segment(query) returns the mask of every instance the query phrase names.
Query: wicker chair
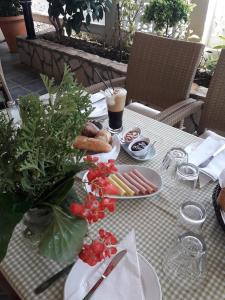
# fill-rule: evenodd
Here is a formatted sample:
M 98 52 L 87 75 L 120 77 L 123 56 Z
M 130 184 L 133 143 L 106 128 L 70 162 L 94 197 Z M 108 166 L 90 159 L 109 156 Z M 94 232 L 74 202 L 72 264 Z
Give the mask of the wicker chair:
M 213 77 L 210 84 L 203 108 L 201 116 L 198 130 L 198 134 L 202 134 L 206 129 L 210 129 L 222 135 L 225 135 L 225 74 L 224 72 L 225 68 L 225 48 L 221 52 Z M 180 110 L 178 110 L 174 113 L 165 117 L 162 121 L 168 124 L 172 125 L 192 114 L 195 109 L 194 105 L 197 103 L 193 103 Z
M 8 100 L 9 101 L 12 101 L 12 98 L 9 90 L 7 86 L 3 72 L 2 66 L 0 60 L 0 101 L 0 109 L 4 109 L 7 105 Z
M 139 32 L 136 32 L 132 49 L 128 65 L 127 78 L 119 78 L 112 81 L 113 85 L 122 86 L 128 90 L 127 99 L 128 108 L 147 116 L 160 120 L 166 115 L 171 114 L 184 107 L 192 103 L 196 102 L 196 107 L 201 106 L 203 102 L 192 99 L 188 99 L 190 92 L 192 82 L 204 47 L 202 44 L 175 40 L 151 35 Z M 105 87 L 100 83 L 87 88 L 89 92 L 94 93 Z

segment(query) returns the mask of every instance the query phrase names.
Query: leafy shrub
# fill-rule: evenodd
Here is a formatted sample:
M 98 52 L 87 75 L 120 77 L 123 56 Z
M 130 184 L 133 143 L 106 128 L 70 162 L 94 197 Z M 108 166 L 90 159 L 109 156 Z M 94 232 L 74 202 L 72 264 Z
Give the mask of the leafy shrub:
M 13 16 L 17 16 L 22 14 L 22 8 L 20 4 L 19 0 L 0 0 L 0 16 L 3 17 Z
M 164 35 L 168 36 L 170 28 L 176 26 L 181 22 L 186 23 L 188 22 L 189 15 L 192 10 L 194 6 L 186 0 L 150 0 L 150 3 L 146 6 L 144 14 L 142 20 L 145 23 L 149 23 L 153 22 L 155 27 L 155 31 L 162 31 Z
M 59 39 L 64 35 L 66 29 L 67 36 L 71 36 L 73 30 L 78 34 L 81 30 L 82 25 L 85 21 L 86 26 L 90 25 L 91 19 L 99 21 L 99 20 L 103 19 L 105 10 L 108 10 L 111 4 L 111 0 L 77 0 L 73 1 L 69 0 L 47 0 L 49 3 L 49 8 L 48 10 L 49 18 L 51 22 L 55 28 Z

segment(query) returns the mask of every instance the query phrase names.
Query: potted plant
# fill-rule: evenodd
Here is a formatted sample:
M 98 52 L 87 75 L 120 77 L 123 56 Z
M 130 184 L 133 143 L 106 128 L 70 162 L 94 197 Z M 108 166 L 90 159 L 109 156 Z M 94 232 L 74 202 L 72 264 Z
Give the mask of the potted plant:
M 153 23 L 154 29 L 159 35 L 163 35 L 169 37 L 175 37 L 177 29 L 179 31 L 179 26 L 184 25 L 188 22 L 190 14 L 194 6 L 189 0 L 150 0 L 148 5 L 145 8 L 144 14 L 142 18 L 144 23 Z M 179 32 L 178 36 L 179 38 Z
M 41 102 L 37 96 L 28 95 L 20 99 L 20 111 L 22 122 L 19 128 L 14 125 L 13 120 L 7 120 L 4 114 L 0 114 L 0 210 L 1 214 L 0 223 L 0 262 L 4 257 L 14 228 L 20 222 L 23 234 L 37 250 L 39 254 L 59 262 L 66 262 L 73 261 L 78 254 L 86 262 L 91 265 L 115 253 L 116 238 L 110 233 L 101 228 L 96 238 L 88 236 L 88 224 L 96 222 L 105 217 L 107 212 L 115 212 L 115 200 L 107 198 L 105 194 L 113 194 L 117 192 L 107 179 L 106 175 L 116 171 L 113 161 L 102 163 L 91 161 L 82 162 L 81 160 L 84 154 L 72 146 L 75 138 L 82 130 L 91 111 L 89 96 L 83 92 L 82 88 L 74 82 L 71 72 L 66 67 L 62 83 L 55 87 L 52 80 L 42 77 L 50 95 L 47 103 Z M 90 168 L 87 178 L 93 189 L 83 197 L 78 197 L 74 176 L 78 171 Z M 95 192 L 96 188 L 100 196 L 96 197 Z M 90 243 L 84 242 L 87 237 Z
M 20 4 L 19 0 L 0 0 L 0 27 L 6 40 L 10 50 L 10 52 L 16 52 L 17 47 L 16 46 L 16 36 L 20 35 L 24 35 L 26 32 L 25 24 L 23 14 L 22 8 Z

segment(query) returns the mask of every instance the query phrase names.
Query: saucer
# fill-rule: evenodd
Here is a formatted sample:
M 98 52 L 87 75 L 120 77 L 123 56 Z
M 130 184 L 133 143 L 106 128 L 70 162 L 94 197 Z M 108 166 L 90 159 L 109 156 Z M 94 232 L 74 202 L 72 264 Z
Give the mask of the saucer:
M 138 157 L 134 155 L 133 154 L 129 149 L 129 147 L 128 149 L 129 144 L 121 143 L 121 146 L 124 150 L 126 152 L 134 159 L 138 161 L 144 161 L 151 160 L 156 154 L 156 150 L 154 146 L 154 145 L 149 148 L 149 150 L 146 155 L 142 157 Z

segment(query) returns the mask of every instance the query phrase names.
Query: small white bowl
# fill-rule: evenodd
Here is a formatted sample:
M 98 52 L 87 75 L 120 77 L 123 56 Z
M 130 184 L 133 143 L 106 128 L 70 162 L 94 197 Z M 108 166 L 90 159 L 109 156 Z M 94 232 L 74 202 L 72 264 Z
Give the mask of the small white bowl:
M 135 138 L 136 139 L 139 138 L 141 134 L 141 129 L 138 127 L 135 127 L 131 128 L 125 131 L 122 136 L 122 142 L 127 144 L 127 145 L 133 142 Z M 130 141 L 127 141 L 125 138 L 128 132 L 129 133 L 131 131 L 137 131 L 138 135 L 138 136 Z
M 151 148 L 150 139 L 146 137 L 140 137 L 136 139 L 131 142 L 128 147 L 129 151 L 135 156 L 139 157 L 143 157 L 148 153 L 150 146 Z M 143 149 L 137 151 L 133 151 L 132 148 L 132 146 L 136 143 L 141 141 L 143 141 L 147 143 L 146 147 Z

